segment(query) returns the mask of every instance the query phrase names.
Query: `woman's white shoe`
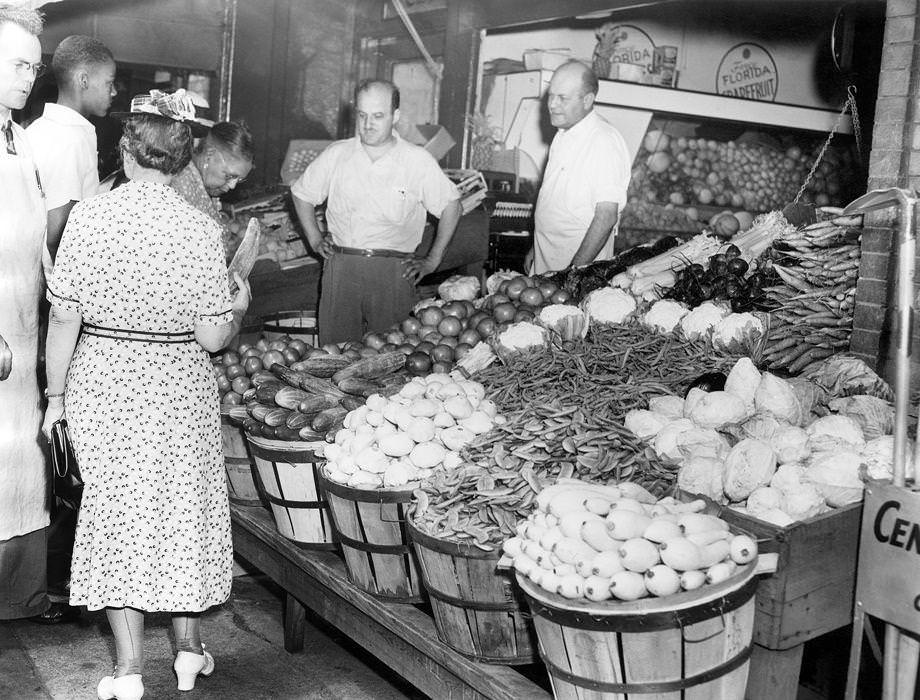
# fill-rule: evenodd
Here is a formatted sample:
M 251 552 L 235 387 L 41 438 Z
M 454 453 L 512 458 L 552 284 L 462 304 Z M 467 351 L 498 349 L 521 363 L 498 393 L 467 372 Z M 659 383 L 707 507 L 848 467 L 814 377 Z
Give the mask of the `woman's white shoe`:
M 144 690 L 141 674 L 130 674 L 116 678 L 112 676 L 106 676 L 101 679 L 97 687 L 97 695 L 100 700 L 140 700 L 144 694 Z
M 177 656 L 173 666 L 178 680 L 178 690 L 183 691 L 193 690 L 198 675 L 207 677 L 214 671 L 214 660 L 211 654 L 204 650 L 201 655 L 190 652 L 180 651 Z

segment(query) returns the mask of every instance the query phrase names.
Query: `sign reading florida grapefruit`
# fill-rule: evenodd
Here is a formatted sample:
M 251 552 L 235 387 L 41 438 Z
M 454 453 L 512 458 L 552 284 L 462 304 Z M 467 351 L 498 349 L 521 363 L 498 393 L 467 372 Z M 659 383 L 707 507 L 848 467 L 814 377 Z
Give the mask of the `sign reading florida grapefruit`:
M 716 78 L 716 92 L 721 95 L 764 101 L 775 101 L 778 84 L 778 76 L 775 62 L 769 52 L 757 44 L 749 43 L 741 43 L 726 52 L 719 65 Z

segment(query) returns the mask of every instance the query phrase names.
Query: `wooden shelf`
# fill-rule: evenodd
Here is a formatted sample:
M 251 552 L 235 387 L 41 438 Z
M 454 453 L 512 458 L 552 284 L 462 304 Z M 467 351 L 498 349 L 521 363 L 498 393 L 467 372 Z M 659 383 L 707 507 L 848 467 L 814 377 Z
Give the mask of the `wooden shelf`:
M 264 509 L 231 504 L 234 548 L 239 555 L 265 573 L 286 592 L 285 647 L 289 652 L 300 651 L 303 641 L 304 607 L 308 607 L 431 697 L 465 699 L 484 698 L 523 698 L 542 700 L 551 698 L 548 692 L 511 667 L 484 664 L 466 658 L 438 640 L 432 617 L 413 605 L 384 602 L 360 590 L 348 580 L 342 559 L 335 553 L 303 549 L 279 534 L 271 518 Z

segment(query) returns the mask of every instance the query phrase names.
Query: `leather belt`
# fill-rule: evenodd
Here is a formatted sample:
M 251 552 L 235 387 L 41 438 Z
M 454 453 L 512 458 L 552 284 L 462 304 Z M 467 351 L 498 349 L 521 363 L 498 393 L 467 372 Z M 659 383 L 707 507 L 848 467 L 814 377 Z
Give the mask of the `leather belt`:
M 349 255 L 356 255 L 366 257 L 390 257 L 406 259 L 411 259 L 415 257 L 413 253 L 404 252 L 386 249 L 370 249 L 356 248 L 333 245 L 331 247 L 334 252 Z

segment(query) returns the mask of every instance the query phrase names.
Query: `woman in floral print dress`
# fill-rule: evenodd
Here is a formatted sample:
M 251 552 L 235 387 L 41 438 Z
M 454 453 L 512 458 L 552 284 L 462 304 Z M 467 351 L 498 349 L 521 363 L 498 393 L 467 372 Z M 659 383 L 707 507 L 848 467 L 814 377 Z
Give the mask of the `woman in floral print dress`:
M 218 395 L 208 352 L 218 351 L 236 334 L 249 302 L 248 284 L 238 277 L 239 293 L 231 302 L 219 227 L 169 187 L 169 180 L 190 160 L 191 134 L 186 123 L 161 115 L 130 114 L 120 143 L 128 184 L 75 205 L 62 240 L 48 294 L 52 309 L 47 347 L 48 401 L 45 430 L 65 412 L 85 486 L 75 542 L 71 579 L 71 604 L 105 610 L 116 639 L 117 667 L 99 683 L 99 698 L 141 698 L 144 611 L 172 611 L 179 652 L 175 665 L 181 690 L 213 669 L 213 660 L 201 644 L 197 614 L 228 599 L 232 578 L 232 550 L 229 511 L 221 448 Z

